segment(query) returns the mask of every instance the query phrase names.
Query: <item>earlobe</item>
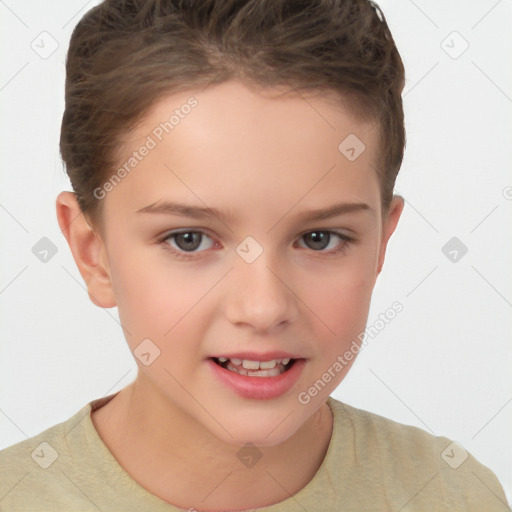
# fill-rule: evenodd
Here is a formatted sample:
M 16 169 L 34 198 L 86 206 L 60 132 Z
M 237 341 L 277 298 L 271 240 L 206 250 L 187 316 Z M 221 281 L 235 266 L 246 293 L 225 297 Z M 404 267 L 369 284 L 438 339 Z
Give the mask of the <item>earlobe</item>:
M 388 241 L 396 228 L 405 204 L 404 199 L 400 196 L 394 195 L 389 208 L 389 212 L 386 220 L 384 221 L 383 226 L 382 238 L 379 251 L 377 271 L 376 278 L 380 273 L 383 267 Z
M 88 222 L 78 204 L 75 193 L 69 192 L 61 192 L 58 196 L 56 202 L 56 210 L 59 226 L 67 241 L 81 275 L 86 284 L 90 300 L 99 307 L 108 308 L 116 306 L 104 243 Z

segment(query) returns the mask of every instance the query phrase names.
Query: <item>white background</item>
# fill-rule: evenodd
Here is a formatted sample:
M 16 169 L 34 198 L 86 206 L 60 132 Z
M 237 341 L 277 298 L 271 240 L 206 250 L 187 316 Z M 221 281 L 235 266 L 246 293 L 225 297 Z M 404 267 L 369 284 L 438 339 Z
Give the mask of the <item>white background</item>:
M 333 395 L 350 404 L 457 441 L 497 475 L 512 502 L 512 269 L 512 66 L 512 2 L 508 0 L 455 1 L 385 0 L 380 3 L 405 64 L 407 80 L 404 95 L 408 147 L 395 190 L 406 198 L 405 211 L 389 246 L 386 264 L 375 289 L 369 319 L 369 325 L 396 300 L 401 301 L 405 309 L 365 347 L 348 376 Z M 0 3 L 1 82 L 2 166 L 0 205 L 2 264 L 0 269 L 1 343 L 0 372 L 0 448 L 11 445 L 69 418 L 89 401 L 117 391 L 134 380 L 137 367 L 124 340 L 115 309 L 104 310 L 92 305 L 55 217 L 55 198 L 59 191 L 70 188 L 58 152 L 59 129 L 64 105 L 64 60 L 71 31 L 82 15 L 97 2 L 67 1 L 24 2 L 11 0 Z M 455 235 L 468 247 L 468 252 L 455 264 L 442 253 L 442 246 Z M 31 251 L 40 238 L 47 237 L 57 246 L 58 253 L 44 264 Z M 51 49 L 51 37 L 59 46 L 48 58 L 41 58 L 30 46 Z M 470 45 L 460 56 L 464 43 L 461 37 Z

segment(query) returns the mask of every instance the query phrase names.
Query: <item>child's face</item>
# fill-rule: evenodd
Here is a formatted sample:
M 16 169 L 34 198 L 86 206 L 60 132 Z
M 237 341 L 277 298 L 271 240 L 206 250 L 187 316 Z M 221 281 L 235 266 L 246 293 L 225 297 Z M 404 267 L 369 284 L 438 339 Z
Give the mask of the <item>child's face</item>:
M 145 389 L 169 408 L 190 417 L 227 443 L 273 445 L 288 439 L 322 405 L 347 372 L 351 363 L 336 373 L 332 369 L 338 357 L 344 354 L 365 328 L 371 295 L 388 240 L 401 212 L 383 224 L 377 175 L 377 129 L 362 123 L 318 97 L 271 98 L 270 93 L 260 95 L 233 81 L 198 92 L 177 93 L 156 104 L 132 139 L 121 165 L 151 137 L 156 143 L 121 182 L 104 196 L 104 255 L 120 317 L 130 349 L 134 352 L 144 339 L 152 359 L 156 345 L 161 354 L 147 366 L 136 360 Z M 295 379 L 274 398 L 255 398 L 257 390 L 244 395 L 219 378 L 220 369 L 209 358 L 249 351 L 261 355 L 279 350 L 304 359 L 294 370 Z M 200 208 L 210 207 L 229 216 L 221 221 L 217 216 L 198 218 L 140 211 L 162 202 L 176 202 Z M 369 207 L 322 220 L 304 220 L 308 212 L 328 208 L 341 203 L 364 203 Z M 350 134 L 355 134 L 367 148 L 352 162 L 337 147 Z M 330 369 L 335 374 L 315 398 L 307 392 Z M 169 133 L 156 129 L 172 115 L 175 109 L 180 109 L 179 121 Z M 202 231 L 202 235 L 162 239 L 173 231 Z M 333 230 L 356 240 L 348 243 L 332 234 L 329 242 L 326 231 Z M 181 109 L 192 95 L 197 101 L 196 107 Z M 179 258 L 180 251 L 191 259 Z

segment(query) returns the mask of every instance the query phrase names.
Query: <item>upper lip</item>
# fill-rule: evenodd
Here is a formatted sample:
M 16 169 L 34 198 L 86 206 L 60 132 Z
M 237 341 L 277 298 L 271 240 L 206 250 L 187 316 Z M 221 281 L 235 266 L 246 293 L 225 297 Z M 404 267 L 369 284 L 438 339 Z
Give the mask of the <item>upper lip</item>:
M 226 357 L 230 359 L 236 359 L 256 361 L 269 361 L 275 359 L 283 359 L 287 358 L 292 359 L 300 359 L 301 356 L 294 354 L 282 351 L 270 351 L 262 353 L 258 353 L 254 352 L 244 351 L 245 352 L 227 353 L 218 353 L 217 355 L 211 356 L 217 358 L 222 357 Z

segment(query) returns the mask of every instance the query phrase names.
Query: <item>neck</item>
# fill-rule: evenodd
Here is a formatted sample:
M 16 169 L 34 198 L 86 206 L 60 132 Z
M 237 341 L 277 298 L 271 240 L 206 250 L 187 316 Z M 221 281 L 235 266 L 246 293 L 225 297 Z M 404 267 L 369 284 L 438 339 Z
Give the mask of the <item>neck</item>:
M 122 390 L 106 405 L 92 413 L 93 423 L 103 441 L 126 472 L 140 485 L 159 498 L 181 508 L 193 507 L 199 511 L 258 508 L 283 501 L 299 491 L 314 477 L 324 458 L 332 435 L 332 414 L 328 405 L 324 403 L 293 435 L 284 442 L 270 447 L 253 447 L 239 454 L 241 446 L 224 443 L 186 414 L 155 393 L 148 393 L 142 379 L 138 379 Z M 261 456 L 254 465 L 250 456 Z

